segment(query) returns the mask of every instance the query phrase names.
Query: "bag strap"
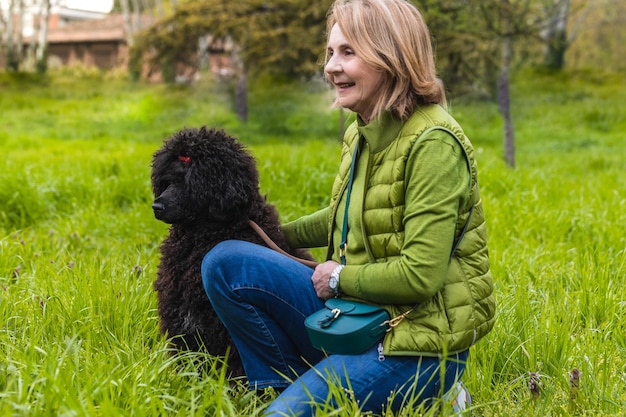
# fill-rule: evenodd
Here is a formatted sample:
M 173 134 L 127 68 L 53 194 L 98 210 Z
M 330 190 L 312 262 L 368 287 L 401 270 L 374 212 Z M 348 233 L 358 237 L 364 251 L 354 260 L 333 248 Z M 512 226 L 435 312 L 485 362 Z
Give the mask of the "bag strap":
M 339 246 L 340 261 L 342 265 L 346 265 L 345 251 L 347 247 L 348 221 L 348 212 L 354 176 L 359 149 L 360 140 L 358 140 L 353 155 L 351 164 L 347 189 L 346 201 L 343 221 L 342 230 L 342 240 Z M 473 204 L 470 208 L 468 217 L 459 236 L 454 244 L 449 257 L 452 258 L 467 230 L 475 206 Z
M 359 148 L 360 139 L 359 139 L 354 150 L 350 168 L 349 178 L 347 188 L 346 200 L 344 214 L 342 229 L 342 240 L 339 246 L 340 263 L 343 265 L 346 265 L 346 255 L 348 228 L 348 211 L 354 176 L 356 164 Z
M 319 263 L 317 262 L 297 257 L 288 253 L 282 249 L 268 236 L 258 224 L 251 220 L 248 220 L 248 223 L 251 227 L 262 239 L 270 248 L 288 257 L 309 267 L 314 269 Z
M 463 227 L 461 232 L 454 245 L 450 254 L 450 260 L 454 255 L 454 254 L 465 234 L 469 225 L 470 220 L 472 216 L 474 206 L 473 204 L 470 208 L 468 217 Z M 387 321 L 388 327 L 387 332 L 391 331 L 392 328 L 397 326 L 402 320 L 416 308 L 418 304 L 415 305 L 415 306 L 403 313 Z
M 343 222 L 342 235 L 342 241 L 339 247 L 341 264 L 345 266 L 345 249 L 347 246 L 348 220 L 348 210 L 357 156 L 359 148 L 359 142 L 358 140 L 353 155 L 350 170 L 350 174 L 347 189 L 347 195 L 345 211 Z M 308 260 L 297 257 L 286 252 L 277 245 L 265 232 L 257 223 L 249 219 L 248 222 L 250 226 L 262 239 L 270 248 L 280 253 L 309 267 L 314 268 L 320 263 Z
M 350 169 L 350 174 L 347 189 L 347 197 L 344 217 L 343 221 L 342 240 L 340 247 L 340 254 L 341 264 L 345 266 L 345 249 L 347 246 L 347 241 L 348 223 L 347 219 L 348 209 L 356 162 L 359 146 L 358 140 L 354 151 Z M 286 252 L 277 245 L 265 232 L 257 223 L 249 219 L 248 223 L 250 226 L 262 239 L 270 248 L 280 253 L 309 267 L 314 268 L 320 263 L 308 260 L 297 257 Z
M 475 206 L 473 204 L 470 208 L 467 220 L 466 221 L 459 236 L 456 241 L 452 249 L 450 254 L 450 258 L 452 258 L 465 234 L 469 225 L 470 220 Z
M 358 140 L 354 151 L 351 164 L 349 178 L 347 188 L 346 202 L 342 230 L 342 240 L 339 246 L 341 264 L 345 265 L 346 261 L 345 256 L 345 250 L 347 246 L 348 220 L 348 211 L 357 157 L 359 149 L 359 142 Z M 265 233 L 261 227 L 252 220 L 247 221 L 252 228 L 263 240 L 270 248 L 292 259 L 312 268 L 315 268 L 319 263 L 297 257 L 286 252 L 273 242 L 271 238 Z M 473 204 L 470 208 L 468 217 L 459 235 L 454 244 L 450 254 L 450 259 L 453 257 L 468 228 L 473 212 L 475 206 Z M 417 307 L 417 303 L 415 306 L 403 313 L 385 322 L 389 325 L 389 331 L 396 326 L 409 314 Z

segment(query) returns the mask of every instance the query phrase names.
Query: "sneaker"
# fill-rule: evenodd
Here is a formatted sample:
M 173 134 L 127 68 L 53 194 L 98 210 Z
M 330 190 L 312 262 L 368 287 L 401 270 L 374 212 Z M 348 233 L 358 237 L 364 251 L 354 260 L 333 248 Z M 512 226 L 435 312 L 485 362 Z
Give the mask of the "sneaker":
M 453 410 L 455 414 L 459 414 L 471 407 L 472 403 L 471 397 L 467 389 L 464 384 L 459 380 L 445 395 L 444 393 L 443 402 L 451 405 Z

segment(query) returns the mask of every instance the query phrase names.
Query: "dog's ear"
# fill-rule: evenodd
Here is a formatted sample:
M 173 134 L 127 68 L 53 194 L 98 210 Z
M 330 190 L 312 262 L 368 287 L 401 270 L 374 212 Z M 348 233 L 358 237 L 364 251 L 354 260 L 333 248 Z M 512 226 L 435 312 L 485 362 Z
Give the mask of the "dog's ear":
M 256 161 L 240 142 L 228 135 L 222 130 L 207 129 L 201 128 L 196 136 L 196 147 L 191 157 L 186 182 L 188 187 L 197 198 L 205 204 L 204 210 L 210 211 L 203 214 L 215 219 L 223 220 L 247 218 L 250 213 L 252 207 L 256 205 L 259 193 L 259 176 L 256 166 Z
M 171 140 L 164 143 L 164 145 L 154 153 L 151 166 L 151 179 L 153 194 L 156 196 L 160 195 L 169 186 L 173 183 L 181 182 L 187 171 L 187 165 L 190 161 L 189 156 L 181 156 L 177 154 L 175 149 L 171 149 Z
M 219 210 L 224 213 L 228 213 L 229 217 L 242 218 L 246 218 L 250 215 L 251 207 L 255 204 L 258 191 L 257 186 L 249 176 L 243 174 L 233 176 L 232 179 L 225 184 L 226 186 L 222 189 L 223 197 L 215 202 L 220 206 Z
M 153 194 L 156 196 L 160 195 L 167 187 L 167 179 L 165 173 L 167 170 L 168 160 L 168 156 L 164 148 L 160 148 L 162 149 L 157 150 L 153 155 L 151 166 L 151 182 Z

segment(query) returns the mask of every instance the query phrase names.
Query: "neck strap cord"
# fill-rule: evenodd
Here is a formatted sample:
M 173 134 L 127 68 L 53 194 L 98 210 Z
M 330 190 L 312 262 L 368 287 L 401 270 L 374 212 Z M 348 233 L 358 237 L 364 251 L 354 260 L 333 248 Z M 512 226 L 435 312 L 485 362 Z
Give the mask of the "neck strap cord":
M 342 240 L 339 246 L 340 263 L 343 265 L 346 265 L 346 250 L 347 246 L 348 224 L 348 211 L 354 176 L 357 160 L 359 149 L 359 141 L 357 141 L 357 144 L 354 150 L 351 164 L 347 189 L 345 208 L 343 221 L 342 232 Z

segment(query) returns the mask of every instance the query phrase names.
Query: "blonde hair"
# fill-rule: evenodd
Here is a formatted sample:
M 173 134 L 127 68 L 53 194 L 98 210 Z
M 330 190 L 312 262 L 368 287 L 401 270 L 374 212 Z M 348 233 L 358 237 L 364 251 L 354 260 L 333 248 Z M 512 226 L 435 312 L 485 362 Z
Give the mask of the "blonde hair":
M 372 113 L 372 118 L 376 118 L 385 110 L 389 110 L 403 120 L 408 119 L 418 106 L 430 104 L 446 105 L 445 91 L 442 83 L 437 77 L 434 56 L 429 29 L 417 8 L 405 0 L 336 0 L 328 13 L 327 26 L 327 37 L 336 23 L 354 51 L 365 64 L 385 74 L 384 81 L 380 88 L 380 95 Z M 325 62 L 330 59 L 327 52 Z

